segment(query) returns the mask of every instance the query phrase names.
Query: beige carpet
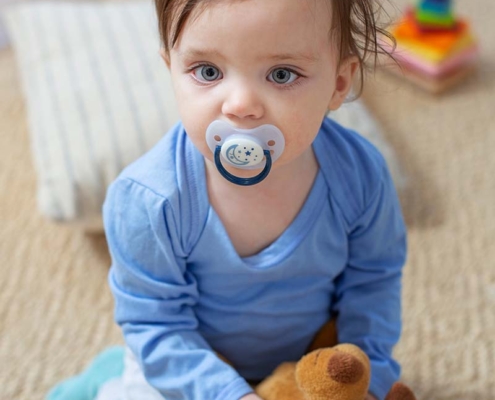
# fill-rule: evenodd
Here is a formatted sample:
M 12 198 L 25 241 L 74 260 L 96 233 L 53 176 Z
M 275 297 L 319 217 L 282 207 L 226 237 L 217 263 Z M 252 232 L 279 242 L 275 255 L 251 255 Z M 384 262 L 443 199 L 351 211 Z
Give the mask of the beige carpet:
M 483 58 L 479 73 L 460 87 L 441 97 L 433 97 L 380 73 L 370 83 L 363 98 L 385 128 L 387 137 L 396 149 L 409 180 L 409 190 L 401 195 L 409 229 L 410 252 L 404 279 L 404 334 L 395 354 L 403 365 L 403 379 L 414 388 L 421 400 L 495 400 L 495 66 L 495 3 L 490 0 L 458 2 L 459 10 L 476 22 L 476 30 L 482 37 Z M 112 323 L 112 301 L 106 285 L 106 275 L 109 261 L 104 238 L 87 236 L 68 227 L 57 225 L 43 219 L 36 210 L 34 173 L 30 152 L 25 111 L 12 52 L 7 50 L 0 53 L 0 262 L 0 399 L 42 399 L 47 390 L 58 381 L 79 371 L 99 351 L 109 345 L 121 342 L 119 331 Z

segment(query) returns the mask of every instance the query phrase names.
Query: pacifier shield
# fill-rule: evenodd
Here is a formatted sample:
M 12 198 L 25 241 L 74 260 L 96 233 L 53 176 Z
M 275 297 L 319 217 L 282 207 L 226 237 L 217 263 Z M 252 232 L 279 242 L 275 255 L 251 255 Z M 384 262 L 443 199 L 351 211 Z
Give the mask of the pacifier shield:
M 221 155 L 223 161 L 237 168 L 244 169 L 256 169 L 264 167 L 265 150 L 269 152 L 274 163 L 281 155 L 285 147 L 285 140 L 283 134 L 276 126 L 268 124 L 261 125 L 252 129 L 243 129 L 234 127 L 225 121 L 215 120 L 208 127 L 206 133 L 206 141 L 210 151 L 214 154 L 218 145 L 222 148 Z
M 273 163 L 283 152 L 285 145 L 285 140 L 281 131 L 273 125 L 266 124 L 252 129 L 242 129 L 234 127 L 224 121 L 216 120 L 209 125 L 206 132 L 206 141 L 210 149 L 214 155 L 214 161 L 217 169 L 224 178 L 233 183 L 238 185 L 247 186 L 254 185 L 264 180 L 270 172 Z M 242 178 L 228 172 L 222 164 L 222 160 L 230 165 L 240 169 L 263 169 L 258 175 L 248 178 Z

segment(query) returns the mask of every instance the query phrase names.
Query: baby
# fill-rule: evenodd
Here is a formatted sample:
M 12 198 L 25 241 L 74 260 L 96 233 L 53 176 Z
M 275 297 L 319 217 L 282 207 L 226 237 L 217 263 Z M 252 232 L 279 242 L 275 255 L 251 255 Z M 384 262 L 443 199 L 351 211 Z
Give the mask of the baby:
M 369 398 L 382 399 L 399 376 L 400 367 L 390 354 L 401 332 L 401 275 L 406 253 L 406 232 L 395 190 L 382 155 L 366 140 L 325 117 L 328 111 L 338 110 L 350 91 L 356 72 L 362 72 L 366 55 L 378 52 L 374 0 L 156 0 L 164 61 L 170 70 L 181 120 L 152 150 L 126 169 L 110 187 L 104 207 L 105 228 L 112 258 L 109 280 L 116 304 L 116 321 L 121 325 L 128 349 L 123 381 L 127 400 L 177 399 L 234 400 L 259 399 L 250 385 L 265 378 L 282 362 L 301 358 L 319 328 L 335 315 L 339 341 L 357 344 L 371 358 L 372 374 Z

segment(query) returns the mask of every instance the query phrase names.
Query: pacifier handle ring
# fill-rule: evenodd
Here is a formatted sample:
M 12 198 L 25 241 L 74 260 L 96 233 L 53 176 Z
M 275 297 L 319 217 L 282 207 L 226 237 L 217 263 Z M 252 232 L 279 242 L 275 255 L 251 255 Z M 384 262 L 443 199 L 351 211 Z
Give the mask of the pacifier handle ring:
M 217 145 L 215 151 L 214 158 L 216 167 L 222 176 L 229 181 L 235 184 L 243 186 L 249 186 L 257 184 L 264 180 L 269 173 L 271 169 L 272 163 L 271 154 L 269 150 L 265 150 L 263 151 L 266 158 L 266 164 L 262 172 L 256 176 L 249 178 L 241 178 L 234 175 L 228 172 L 224 167 L 222 163 L 220 158 L 221 152 L 221 146 Z

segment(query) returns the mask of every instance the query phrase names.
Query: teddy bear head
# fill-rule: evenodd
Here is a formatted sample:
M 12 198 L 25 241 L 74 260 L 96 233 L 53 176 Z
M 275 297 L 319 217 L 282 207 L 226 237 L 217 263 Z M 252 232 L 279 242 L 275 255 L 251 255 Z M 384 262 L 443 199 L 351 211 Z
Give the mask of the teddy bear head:
M 356 346 L 349 344 L 341 344 L 330 348 L 318 349 L 306 355 L 297 363 L 296 370 L 296 380 L 300 390 L 304 393 L 305 398 L 313 400 L 328 400 L 328 394 L 332 392 L 332 400 L 364 399 L 368 390 L 370 379 L 370 366 L 368 357 Z

